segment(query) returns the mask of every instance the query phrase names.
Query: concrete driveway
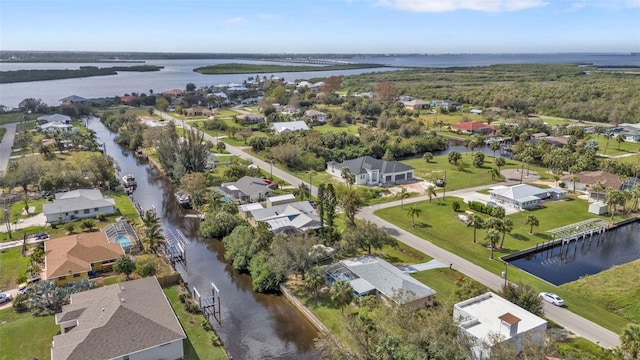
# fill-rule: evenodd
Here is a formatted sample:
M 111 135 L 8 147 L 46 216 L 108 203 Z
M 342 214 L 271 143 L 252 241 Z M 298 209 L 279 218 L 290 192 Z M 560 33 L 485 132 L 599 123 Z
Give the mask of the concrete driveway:
M 0 172 L 3 173 L 6 171 L 9 162 L 16 133 L 16 123 L 12 123 L 1 126 L 7 129 L 0 143 Z

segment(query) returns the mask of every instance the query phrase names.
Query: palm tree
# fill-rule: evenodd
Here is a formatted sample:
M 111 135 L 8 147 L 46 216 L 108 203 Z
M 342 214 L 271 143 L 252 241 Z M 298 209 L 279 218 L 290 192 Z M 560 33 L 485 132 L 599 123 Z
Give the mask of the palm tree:
M 490 143 L 489 148 L 493 151 L 493 155 L 495 159 L 496 151 L 500 149 L 501 146 L 499 142 L 498 141 L 494 141 Z
M 429 163 L 432 161 L 434 156 L 433 155 L 431 152 L 425 152 L 423 156 L 423 160 L 424 158 L 426 162 Z
M 487 171 L 490 173 L 492 181 L 502 180 L 502 177 L 499 170 L 496 168 L 492 168 Z
M 618 148 L 616 149 L 620 150 L 620 147 L 622 143 L 626 141 L 626 136 L 624 134 L 620 134 L 615 137 L 617 138 L 615 138 L 618 143 Z
M 494 252 L 495 244 L 499 241 L 500 237 L 500 233 L 498 230 L 494 229 L 488 229 L 485 234 L 484 239 L 487 241 L 491 248 L 491 259 L 495 258 L 494 257 Z
M 497 159 L 496 157 L 494 161 L 498 169 L 498 172 L 500 172 L 501 167 L 505 165 L 506 165 L 506 160 L 502 157 L 498 157 Z
M 510 233 L 513 229 L 513 221 L 509 218 L 504 217 L 506 218 L 501 219 L 501 225 L 499 230 L 502 234 L 501 245 L 500 243 L 500 248 L 503 248 L 504 241 L 506 236 L 506 233 Z
M 473 215 L 470 215 L 467 221 L 467 227 L 472 227 L 474 230 L 474 235 L 473 242 L 476 243 L 476 235 L 477 229 L 481 229 L 485 227 L 485 223 L 483 218 L 480 216 L 476 214 L 471 214 Z
M 344 179 L 348 186 L 349 187 L 355 183 L 355 176 L 350 170 L 348 167 L 343 167 L 341 170 L 341 175 L 342 179 Z
M 620 337 L 620 348 L 624 355 L 625 355 L 625 359 L 640 359 L 640 325 L 634 324 L 629 324 L 623 331 Z
M 142 224 L 144 237 L 148 243 L 149 250 L 155 252 L 157 245 L 161 244 L 164 240 L 164 238 L 160 224 L 156 212 L 152 210 L 147 210 L 142 217 Z
M 415 217 L 419 217 L 419 216 L 423 211 L 423 210 L 415 206 L 410 206 L 407 212 L 407 214 L 411 217 L 412 223 L 412 228 L 415 228 Z
M 640 198 L 640 183 L 638 183 L 630 190 L 631 196 L 631 197 L 633 201 L 631 209 L 632 211 L 638 210 L 639 206 Z
M 330 292 L 332 301 L 334 301 L 341 309 L 341 313 L 344 314 L 344 307 L 349 304 L 353 300 L 354 296 L 352 287 L 349 283 L 341 279 L 336 281 L 332 284 Z
M 306 287 L 314 292 L 314 298 L 317 299 L 318 294 L 318 290 L 324 286 L 326 282 L 324 272 L 317 266 L 313 266 L 307 273 L 304 281 Z
M 606 131 L 603 135 L 606 141 L 605 146 L 605 150 L 604 148 L 603 154 L 606 154 L 607 149 L 609 144 L 609 140 L 613 137 L 613 135 L 610 131 Z
M 401 203 L 401 207 L 403 210 L 403 202 L 404 198 L 408 198 L 410 195 L 407 190 L 407 189 L 403 187 L 401 191 L 398 195 L 400 197 Z
M 528 214 L 525 224 L 530 225 L 530 232 L 528 233 L 532 234 L 533 232 L 533 227 L 535 226 L 539 226 L 539 222 L 538 218 L 534 215 L 532 214 Z
M 429 203 L 431 203 L 432 199 L 432 197 L 437 197 L 436 187 L 432 185 L 429 185 L 426 190 L 427 194 L 429 197 Z
M 598 200 L 600 199 L 600 194 L 604 193 L 606 191 L 606 187 L 599 179 L 591 188 L 591 192 L 596 194 L 596 195 L 595 199 Z

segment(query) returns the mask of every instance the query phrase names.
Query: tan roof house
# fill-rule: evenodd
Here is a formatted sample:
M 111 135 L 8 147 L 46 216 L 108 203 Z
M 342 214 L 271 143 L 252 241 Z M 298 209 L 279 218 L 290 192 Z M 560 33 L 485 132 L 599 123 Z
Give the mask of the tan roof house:
M 606 192 L 601 191 L 598 195 L 591 190 L 599 181 L 604 187 L 616 190 L 620 190 L 623 184 L 623 180 L 618 175 L 603 171 L 584 171 L 577 174 L 577 180 L 575 183 L 575 189 L 581 191 L 590 191 L 589 197 L 594 199 L 599 198 L 604 198 Z M 572 190 L 574 185 L 572 180 L 574 176 L 570 174 L 562 177 L 561 180 Z
M 61 334 L 54 336 L 51 348 L 51 360 L 117 359 L 164 359 L 169 360 L 182 359 L 184 355 L 183 341 L 186 337 L 185 333 L 155 277 L 148 277 L 93 289 L 71 295 L 71 303 L 63 307 L 62 312 L 55 315 L 56 325 L 60 326 Z
M 70 282 L 79 280 L 83 278 L 88 278 L 90 272 L 95 273 L 108 272 L 112 270 L 112 266 L 116 259 L 124 254 L 122 246 L 117 242 L 110 242 L 104 232 L 100 231 L 72 235 L 60 238 L 51 239 L 45 242 L 45 279 L 50 280 L 54 280 L 57 285 L 64 285 Z

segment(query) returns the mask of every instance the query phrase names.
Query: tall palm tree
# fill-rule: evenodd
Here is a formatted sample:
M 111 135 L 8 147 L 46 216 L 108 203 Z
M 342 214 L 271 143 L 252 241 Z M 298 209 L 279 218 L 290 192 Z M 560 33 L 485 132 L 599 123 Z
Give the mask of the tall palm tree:
M 503 248 L 504 241 L 506 236 L 506 233 L 510 233 L 513 229 L 513 221 L 509 218 L 506 217 L 502 219 L 501 220 L 502 223 L 499 230 L 502 234 L 501 245 L 500 243 L 500 248 Z
M 411 217 L 412 223 L 412 228 L 415 228 L 415 217 L 419 217 L 419 215 L 424 211 L 416 206 L 412 206 L 408 208 L 407 214 Z
M 620 150 L 620 147 L 622 143 L 626 141 L 626 136 L 623 134 L 618 134 L 615 139 L 618 143 L 618 148 L 616 149 Z
M 344 314 L 344 307 L 349 304 L 353 300 L 354 296 L 352 287 L 349 283 L 343 280 L 337 280 L 332 284 L 330 292 L 331 294 L 331 298 L 341 309 L 341 313 Z
M 483 218 L 477 214 L 471 214 L 468 219 L 467 222 L 467 227 L 472 227 L 474 230 L 474 235 L 473 242 L 476 243 L 476 235 L 477 229 L 481 229 L 485 227 L 485 223 Z
M 485 233 L 484 239 L 487 241 L 491 248 L 491 259 L 494 259 L 494 249 L 497 242 L 499 241 L 500 237 L 500 233 L 498 230 L 494 229 L 488 229 Z
M 600 199 L 600 194 L 604 193 L 606 191 L 606 187 L 599 179 L 591 188 L 591 192 L 596 194 L 596 195 L 595 199 L 598 200 Z
M 606 153 L 609 143 L 610 139 L 614 136 L 613 135 L 610 131 L 606 131 L 603 135 L 606 141 L 605 144 L 605 148 L 603 152 L 603 154 L 607 154 Z
M 404 199 L 409 197 L 410 195 L 406 188 L 403 187 L 401 191 L 398 195 L 401 201 L 401 207 L 403 210 L 403 201 Z
M 155 211 L 151 210 L 146 210 L 142 217 L 142 224 L 144 237 L 148 244 L 149 250 L 155 252 L 157 246 L 164 241 L 164 237 L 162 231 L 159 220 Z
M 496 151 L 500 149 L 501 145 L 500 146 L 500 142 L 496 141 L 494 141 L 490 143 L 489 147 L 493 152 L 493 156 L 495 159 L 496 155 Z
M 429 203 L 431 203 L 432 199 L 432 197 L 437 197 L 436 187 L 432 185 L 429 185 L 426 190 L 427 194 L 429 197 Z
M 533 232 L 533 227 L 535 226 L 539 226 L 539 220 L 536 216 L 532 214 L 528 214 L 527 217 L 525 224 L 530 225 L 530 230 L 529 234 L 532 234 Z

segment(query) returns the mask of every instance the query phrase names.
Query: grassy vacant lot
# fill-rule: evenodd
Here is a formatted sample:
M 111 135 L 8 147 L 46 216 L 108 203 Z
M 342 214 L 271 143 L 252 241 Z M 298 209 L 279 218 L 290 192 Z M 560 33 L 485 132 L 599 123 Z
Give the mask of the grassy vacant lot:
M 597 152 L 600 154 L 604 154 L 610 156 L 615 156 L 627 154 L 637 154 L 640 150 L 640 143 L 626 142 L 618 143 L 615 137 L 609 139 L 607 147 L 607 141 L 605 137 L 601 133 L 598 137 L 592 136 L 592 140 L 597 140 L 599 148 Z
M 440 302 L 450 300 L 456 288 L 456 281 L 466 278 L 465 276 L 455 270 L 447 268 L 438 268 L 436 269 L 432 269 L 411 274 L 412 277 L 425 284 L 436 291 L 436 299 Z
M 34 316 L 29 313 L 16 314 L 11 308 L 0 310 L 0 360 L 28 359 L 49 359 L 51 343 L 53 336 L 58 334 L 60 329 L 55 323 L 55 319 L 53 315 L 43 316 Z
M 407 210 L 396 207 L 379 210 L 376 214 L 386 220 L 412 233 L 462 257 L 498 275 L 504 270 L 505 266 L 499 257 L 511 252 L 531 247 L 548 239 L 546 230 L 595 217 L 585 211 L 587 206 L 586 202 L 574 199 L 566 201 L 546 203 L 544 208 L 534 212 L 540 223 L 540 227 L 534 228 L 534 234 L 529 234 L 529 227 L 525 224 L 526 212 L 510 216 L 513 220 L 514 228 L 511 234 L 507 234 L 503 249 L 495 251 L 495 260 L 490 260 L 490 252 L 484 240 L 484 230 L 477 230 L 477 244 L 473 244 L 473 229 L 469 228 L 457 219 L 457 214 L 452 211 L 451 204 L 454 200 L 462 203 L 462 199 L 448 196 L 444 205 L 439 201 L 415 203 L 416 206 L 424 211 L 416 220 L 416 229 L 411 229 L 411 219 L 407 214 Z M 532 276 L 512 266 L 509 270 L 509 280 L 513 282 L 524 281 L 538 291 L 554 292 L 564 298 L 570 310 L 617 333 L 627 324 L 628 320 L 594 304 L 590 298 L 586 298 L 577 293 L 564 288 L 559 288 Z
M 179 299 L 180 290 L 180 286 L 172 286 L 163 290 L 188 337 L 184 342 L 184 346 L 185 360 L 203 360 L 228 359 L 222 347 L 212 345 L 212 340 L 213 332 L 204 330 L 201 323 L 205 318 L 201 315 L 188 313 Z
M 16 278 L 21 275 L 24 274 L 29 264 L 29 257 L 23 257 L 21 251 L 23 247 L 15 247 L 0 252 L 0 290 L 5 291 L 11 289 L 17 288 Z
M 457 169 L 457 167 L 449 163 L 447 155 L 437 156 L 428 164 L 423 158 L 417 158 L 400 161 L 403 163 L 412 166 L 416 177 L 433 181 L 437 178 L 442 178 L 446 170 L 447 191 L 456 190 L 497 183 L 491 179 L 490 169 L 495 167 L 493 157 L 489 156 L 485 156 L 485 162 L 483 167 L 479 168 L 472 166 L 471 151 L 461 153 L 463 163 L 467 164 L 466 168 L 462 171 Z M 537 171 L 541 178 L 548 178 L 551 176 L 546 173 L 546 169 L 541 167 L 531 166 L 529 171 Z M 519 166 L 517 161 L 507 160 L 506 165 L 500 169 L 515 169 Z
M 331 132 L 338 133 L 345 132 L 350 135 L 354 135 L 358 133 L 358 128 L 361 126 L 355 125 L 348 125 L 337 127 L 328 124 L 324 124 L 326 125 L 314 126 L 313 129 L 321 133 Z
M 611 268 L 598 274 L 582 278 L 576 281 L 559 286 L 562 288 L 573 292 L 585 298 L 589 299 L 603 307 L 636 323 L 640 323 L 640 288 L 638 285 L 640 282 L 640 260 Z

